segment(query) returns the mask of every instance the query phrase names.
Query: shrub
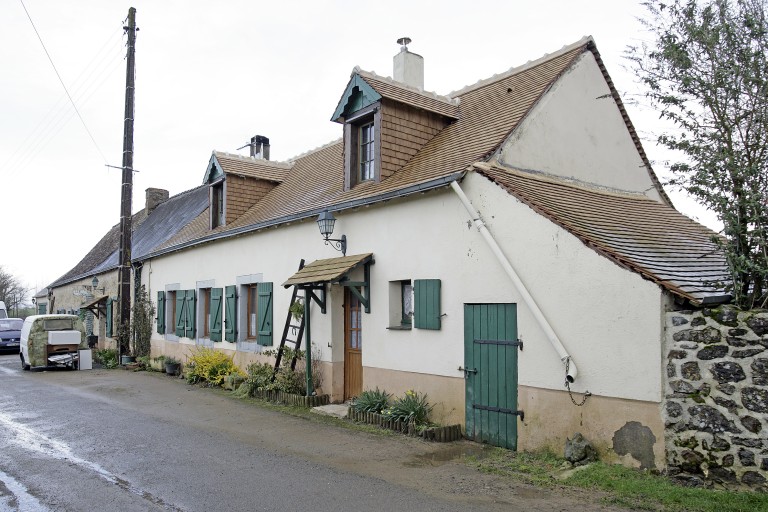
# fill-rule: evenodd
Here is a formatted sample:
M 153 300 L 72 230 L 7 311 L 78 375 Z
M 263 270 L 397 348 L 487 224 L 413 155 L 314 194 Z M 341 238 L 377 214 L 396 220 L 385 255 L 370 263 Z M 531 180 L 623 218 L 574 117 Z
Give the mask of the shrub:
M 383 410 L 382 414 L 396 420 L 408 421 L 413 420 L 416 425 L 422 425 L 428 423 L 428 416 L 433 407 L 428 403 L 426 394 L 420 394 L 409 389 L 404 396 L 396 399 L 391 406 Z
M 108 349 L 104 349 L 96 351 L 95 356 L 96 361 L 100 363 L 104 368 L 111 369 L 118 367 L 118 358 L 116 349 L 106 348 Z
M 209 348 L 197 348 L 190 356 L 189 361 L 185 368 L 185 373 L 187 382 L 192 384 L 202 382 L 206 382 L 212 386 L 216 386 L 221 385 L 226 376 L 233 373 L 238 373 L 241 371 L 233 364 L 233 359 L 222 352 Z
M 352 404 L 353 409 L 358 412 L 367 412 L 380 413 L 388 406 L 391 395 L 382 390 L 377 387 L 375 390 L 367 390 L 362 392 L 359 397 L 356 398 Z

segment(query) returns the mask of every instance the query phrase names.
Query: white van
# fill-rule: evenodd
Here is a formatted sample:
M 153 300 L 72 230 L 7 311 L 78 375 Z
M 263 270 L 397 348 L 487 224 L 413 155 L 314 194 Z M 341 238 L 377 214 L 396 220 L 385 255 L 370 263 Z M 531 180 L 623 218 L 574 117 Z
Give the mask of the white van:
M 78 348 L 87 348 L 86 338 L 81 319 L 77 315 L 55 314 L 29 316 L 25 320 L 21 330 L 20 351 L 21 364 L 23 369 L 51 367 L 68 367 L 74 369 L 78 367 Z
M 0 301 L 0 319 L 3 319 L 8 318 L 6 307 L 3 301 Z

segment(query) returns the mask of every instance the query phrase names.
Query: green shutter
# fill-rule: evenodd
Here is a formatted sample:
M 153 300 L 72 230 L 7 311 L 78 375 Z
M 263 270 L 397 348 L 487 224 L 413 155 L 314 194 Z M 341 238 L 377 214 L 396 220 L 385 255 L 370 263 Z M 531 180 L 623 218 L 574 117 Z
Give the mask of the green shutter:
M 236 323 L 237 319 L 236 310 L 236 286 L 227 286 L 225 289 L 225 318 L 224 322 L 225 328 L 225 340 L 229 342 L 236 342 L 237 330 Z
M 106 311 L 105 315 L 106 325 L 106 337 L 113 337 L 113 300 L 111 297 L 106 300 Z
M 441 330 L 441 308 L 440 299 L 441 281 L 437 279 L 414 280 L 414 327 L 424 329 Z
M 165 334 L 165 292 L 163 291 L 158 291 L 157 308 L 157 333 L 161 334 Z
M 177 290 L 176 295 L 175 327 L 175 333 L 177 337 L 185 337 L 186 314 L 185 305 L 185 290 Z
M 215 342 L 222 342 L 222 302 L 223 288 L 212 288 L 210 291 L 211 294 L 210 299 L 210 339 Z
M 191 339 L 195 339 L 196 325 L 195 327 L 196 313 L 196 294 L 195 290 L 187 290 L 185 296 L 185 336 Z
M 273 283 L 258 283 L 257 287 L 258 293 L 258 344 L 264 346 L 270 346 L 273 344 L 272 339 L 272 320 L 273 316 L 272 299 Z

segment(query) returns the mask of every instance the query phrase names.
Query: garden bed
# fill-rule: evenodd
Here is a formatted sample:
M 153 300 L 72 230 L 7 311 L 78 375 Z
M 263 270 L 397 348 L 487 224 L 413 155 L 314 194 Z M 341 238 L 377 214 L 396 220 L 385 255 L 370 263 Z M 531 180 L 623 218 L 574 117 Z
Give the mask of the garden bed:
M 450 442 L 458 440 L 462 438 L 461 429 L 461 425 L 439 426 L 426 428 L 420 431 L 411 423 L 406 421 L 393 419 L 381 414 L 370 412 L 361 412 L 355 411 L 353 407 L 349 407 L 348 417 L 354 421 L 365 423 L 388 429 L 408 435 L 419 436 L 426 440 L 437 442 Z

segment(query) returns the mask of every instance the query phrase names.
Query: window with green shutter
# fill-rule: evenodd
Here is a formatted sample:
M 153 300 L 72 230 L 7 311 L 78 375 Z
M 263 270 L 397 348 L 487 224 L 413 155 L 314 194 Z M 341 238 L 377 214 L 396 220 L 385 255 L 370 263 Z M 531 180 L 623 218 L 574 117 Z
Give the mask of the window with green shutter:
M 161 334 L 165 334 L 165 291 L 158 291 L 157 306 L 157 324 L 156 329 L 157 333 Z
M 175 334 L 179 337 L 184 337 L 186 328 L 186 312 L 185 303 L 186 291 L 182 290 L 178 290 L 176 293 L 175 324 Z
M 196 294 L 195 290 L 186 290 L 184 303 L 185 315 L 185 332 L 184 336 L 191 339 L 195 339 L 196 325 L 195 327 L 196 315 Z
M 210 288 L 210 340 L 216 342 L 222 342 L 223 297 L 223 288 Z
M 272 346 L 273 331 L 272 327 L 273 319 L 273 309 L 272 305 L 273 291 L 273 283 L 270 282 L 266 283 L 258 283 L 258 344 L 264 346 Z
M 414 327 L 422 329 L 441 330 L 441 306 L 440 299 L 441 281 L 438 279 L 418 279 L 414 281 Z
M 111 297 L 107 299 L 106 306 L 106 312 L 105 316 L 106 324 L 106 337 L 113 337 L 113 300 Z
M 224 333 L 225 340 L 229 342 L 237 342 L 237 330 L 236 299 L 236 286 L 225 286 L 225 304 Z

